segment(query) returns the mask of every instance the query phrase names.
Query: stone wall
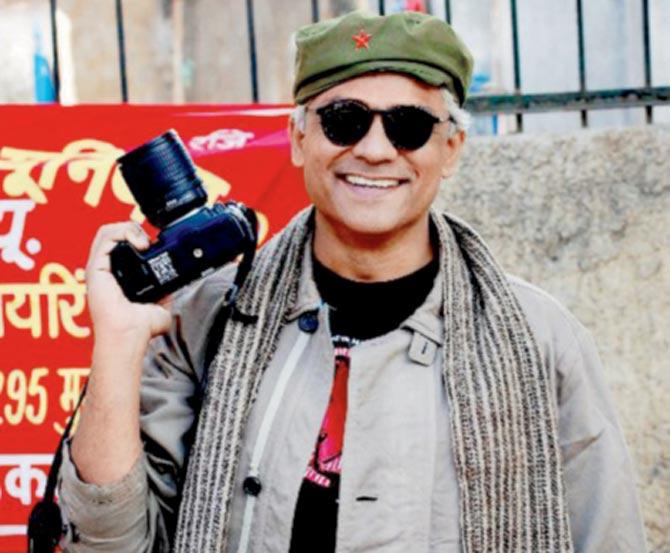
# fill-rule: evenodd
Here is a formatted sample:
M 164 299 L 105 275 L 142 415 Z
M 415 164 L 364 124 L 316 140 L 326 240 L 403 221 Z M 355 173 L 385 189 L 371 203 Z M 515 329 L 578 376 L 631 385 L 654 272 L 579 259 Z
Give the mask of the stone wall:
M 558 298 L 588 327 L 596 339 L 636 468 L 642 506 L 652 553 L 670 553 L 670 408 L 670 268 L 670 127 L 655 126 L 605 131 L 583 131 L 567 135 L 520 135 L 494 138 L 476 137 L 466 144 L 460 170 L 442 189 L 436 204 L 466 219 L 481 233 L 506 269 L 540 286 Z

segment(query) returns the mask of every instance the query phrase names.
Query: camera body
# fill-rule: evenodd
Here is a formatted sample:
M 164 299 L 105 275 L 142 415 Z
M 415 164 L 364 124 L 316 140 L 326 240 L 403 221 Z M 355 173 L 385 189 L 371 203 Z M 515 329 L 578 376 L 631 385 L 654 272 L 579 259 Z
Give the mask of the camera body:
M 232 202 L 205 207 L 206 195 L 194 166 L 175 130 L 171 130 L 121 157 L 118 161 L 122 174 L 145 216 L 155 226 L 161 229 L 156 240 L 147 250 L 139 251 L 127 241 L 120 241 L 110 253 L 111 270 L 129 301 L 143 303 L 154 302 L 194 280 L 207 275 L 251 248 L 255 248 L 257 239 L 256 217 L 252 210 L 240 203 Z
M 160 232 L 156 241 L 145 251 L 139 251 L 126 241 L 119 242 L 110 254 L 113 273 L 127 298 L 132 301 L 141 303 L 154 302 L 194 280 L 207 275 L 219 267 L 235 259 L 245 248 L 247 243 L 255 241 L 255 229 L 251 228 L 244 211 L 245 207 L 235 202 L 229 202 L 225 205 L 217 204 L 210 208 L 202 208 L 170 225 Z

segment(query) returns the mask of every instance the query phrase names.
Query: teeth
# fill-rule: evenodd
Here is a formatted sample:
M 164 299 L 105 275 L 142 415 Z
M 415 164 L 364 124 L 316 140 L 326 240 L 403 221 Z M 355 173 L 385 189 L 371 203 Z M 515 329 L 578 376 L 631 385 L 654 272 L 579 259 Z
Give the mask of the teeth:
M 344 178 L 348 183 L 360 186 L 380 188 L 385 188 L 397 186 L 400 184 L 400 180 L 394 179 L 373 179 L 360 176 L 356 175 L 345 175 Z

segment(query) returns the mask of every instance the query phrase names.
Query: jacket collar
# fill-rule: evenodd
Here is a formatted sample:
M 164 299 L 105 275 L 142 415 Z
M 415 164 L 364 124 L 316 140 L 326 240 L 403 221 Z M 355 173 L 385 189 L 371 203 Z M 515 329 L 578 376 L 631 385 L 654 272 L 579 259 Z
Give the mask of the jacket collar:
M 435 343 L 441 346 L 444 332 L 442 318 L 443 278 L 442 271 L 438 271 L 431 290 L 426 299 L 412 315 L 399 326 L 419 332 Z M 305 242 L 302 260 L 301 274 L 298 289 L 298 295 L 295 304 L 287 314 L 287 320 L 291 321 L 296 319 L 306 312 L 317 310 L 323 306 L 323 302 L 320 296 L 313 277 L 313 258 L 312 237 Z M 443 253 L 438 247 L 438 256 L 442 257 Z
M 297 318 L 305 312 L 313 311 L 319 309 L 323 304 L 313 278 L 313 253 L 312 251 L 313 235 L 305 242 L 302 260 L 301 274 L 298 289 L 298 295 L 295 304 L 287 315 L 287 320 L 291 321 Z

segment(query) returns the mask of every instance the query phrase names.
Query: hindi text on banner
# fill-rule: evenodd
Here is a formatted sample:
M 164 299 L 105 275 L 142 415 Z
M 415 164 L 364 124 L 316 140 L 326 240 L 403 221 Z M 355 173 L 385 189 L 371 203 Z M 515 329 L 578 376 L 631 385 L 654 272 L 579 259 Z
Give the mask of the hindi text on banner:
M 59 338 L 61 325 L 69 335 L 78 338 L 87 338 L 90 334 L 90 328 L 78 325 L 74 319 L 84 312 L 86 301 L 86 292 L 83 268 L 76 269 L 73 276 L 64 266 L 57 263 L 48 263 L 41 269 L 39 283 L 0 283 L 0 338 L 5 335 L 5 320 L 17 330 L 29 330 L 33 338 L 41 338 L 43 330 L 41 297 L 47 297 L 47 323 L 49 338 Z M 26 315 L 26 304 L 29 308 Z
M 4 219 L 5 215 L 11 214 L 11 220 L 9 230 L 6 234 L 0 235 L 0 258 L 7 263 L 14 263 L 22 269 L 27 271 L 33 269 L 35 262 L 28 254 L 35 254 L 39 252 L 41 248 L 41 244 L 37 239 L 33 238 L 28 239 L 25 244 L 27 253 L 21 251 L 23 236 L 27 214 L 34 209 L 36 203 L 32 200 L 23 199 L 21 200 L 0 200 L 0 222 Z
M 11 467 L 7 472 L 4 479 L 2 493 L 19 500 L 26 507 L 34 502 L 33 493 L 34 488 L 36 498 L 43 498 L 46 484 L 48 468 L 45 470 L 37 466 L 50 466 L 54 455 L 40 454 L 0 454 L 0 467 Z M 33 486 L 34 481 L 37 485 Z
M 90 372 L 90 368 L 69 368 L 61 368 L 57 370 L 57 374 L 63 379 L 63 387 L 59 399 L 60 406 L 65 413 L 73 413 L 79 399 L 84 383 Z M 58 434 L 62 435 L 64 431 L 64 426 L 55 421 L 53 427 Z M 76 430 L 80 413 L 78 412 L 75 416 L 72 430 L 73 434 Z

